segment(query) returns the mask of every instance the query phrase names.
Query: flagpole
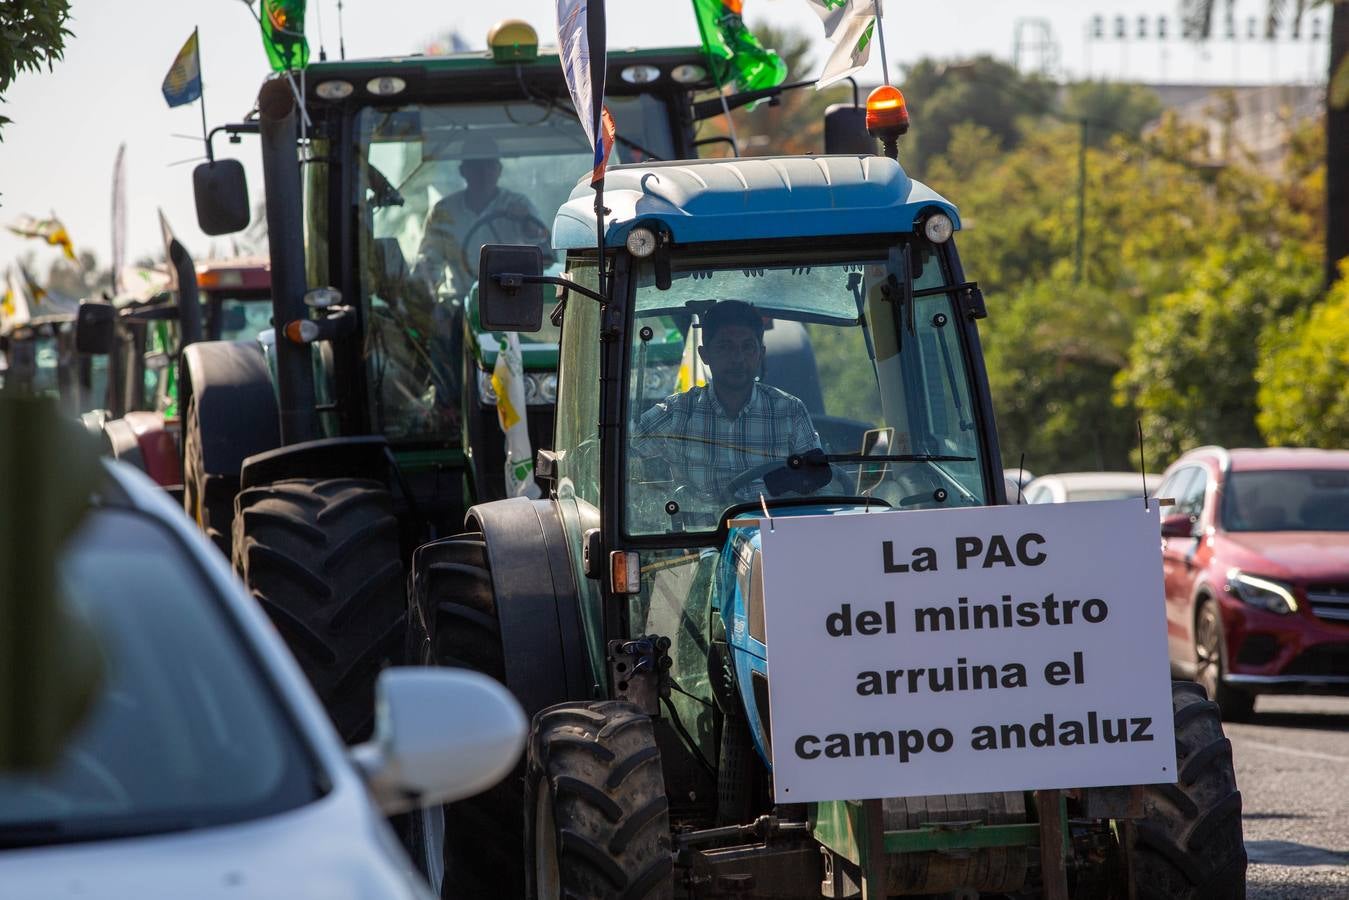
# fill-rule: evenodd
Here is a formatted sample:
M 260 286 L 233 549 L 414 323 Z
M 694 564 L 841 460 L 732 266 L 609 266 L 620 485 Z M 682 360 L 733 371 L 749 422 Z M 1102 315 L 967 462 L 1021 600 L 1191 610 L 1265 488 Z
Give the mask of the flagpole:
M 883 69 L 883 82 L 886 86 L 890 84 L 890 77 L 885 42 L 883 34 L 881 6 L 881 0 L 873 0 L 873 7 L 875 15 L 875 22 L 876 36 L 879 44 Z
M 209 136 L 204 101 L 204 76 L 202 72 L 200 43 L 199 39 L 198 28 L 194 25 L 194 42 L 196 46 L 198 66 L 198 77 L 201 82 L 201 91 L 198 99 L 200 108 L 204 143 L 208 162 L 214 163 Z

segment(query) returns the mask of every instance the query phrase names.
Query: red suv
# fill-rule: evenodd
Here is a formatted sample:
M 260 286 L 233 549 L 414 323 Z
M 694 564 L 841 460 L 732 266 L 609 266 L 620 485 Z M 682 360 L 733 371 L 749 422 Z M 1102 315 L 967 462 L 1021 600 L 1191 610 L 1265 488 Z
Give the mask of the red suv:
M 1231 720 L 1250 716 L 1258 692 L 1349 694 L 1349 452 L 1306 449 L 1232 449 L 1204 447 L 1186 453 L 1167 470 L 1157 496 L 1175 499 L 1177 505 L 1163 509 L 1162 544 L 1170 658 L 1174 674 L 1199 681 Z

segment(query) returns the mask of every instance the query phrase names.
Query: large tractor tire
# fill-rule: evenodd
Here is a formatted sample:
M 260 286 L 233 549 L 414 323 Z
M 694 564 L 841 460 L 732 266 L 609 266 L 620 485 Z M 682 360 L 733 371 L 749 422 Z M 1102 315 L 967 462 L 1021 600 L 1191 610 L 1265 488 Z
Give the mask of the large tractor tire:
M 1144 798 L 1144 816 L 1130 827 L 1129 860 L 1137 897 L 1141 900 L 1177 900 L 1237 898 L 1244 897 L 1247 859 L 1242 836 L 1241 795 L 1237 789 L 1230 742 L 1223 734 L 1219 705 L 1208 699 L 1202 686 L 1180 680 L 1172 683 L 1178 783 L 1147 786 Z
M 398 528 L 389 493 L 381 482 L 339 478 L 285 480 L 243 491 L 237 496 L 233 521 L 233 561 L 237 571 L 278 628 L 314 686 L 343 738 L 352 744 L 369 736 L 374 721 L 374 682 L 383 666 L 398 659 L 404 641 L 405 605 Z
M 226 557 L 231 556 L 232 524 L 234 511 L 233 494 L 238 482 L 223 484 L 220 479 L 210 480 L 206 473 L 200 420 L 196 395 L 191 395 L 182 421 L 183 451 L 184 507 L 189 517 L 195 520 L 200 528 Z
M 673 867 L 668 810 L 660 756 L 650 718 L 628 703 L 616 700 L 552 706 L 535 715 L 529 746 L 525 805 L 527 899 L 536 900 L 577 897 L 611 900 L 666 900 L 673 897 Z
M 520 897 L 524 889 L 523 772 L 523 765 L 492 789 L 448 806 L 428 809 L 418 814 L 413 833 L 413 852 L 422 871 L 443 896 L 484 897 Z M 425 606 L 436 617 L 431 646 L 410 649 L 410 658 L 425 664 L 468 669 L 483 673 L 505 683 L 505 666 L 491 574 L 483 535 L 474 531 L 418 547 L 414 567 L 414 591 L 425 592 Z

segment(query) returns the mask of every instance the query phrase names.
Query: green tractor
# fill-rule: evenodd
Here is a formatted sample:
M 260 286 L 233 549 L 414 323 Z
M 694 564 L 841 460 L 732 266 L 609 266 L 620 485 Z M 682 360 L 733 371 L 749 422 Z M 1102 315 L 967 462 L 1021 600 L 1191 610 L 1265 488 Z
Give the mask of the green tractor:
M 472 507 L 464 533 L 419 547 L 410 578 L 412 651 L 425 663 L 473 668 L 504 681 L 533 718 L 523 776 L 423 819 L 425 832 L 447 831 L 444 879 L 473 893 L 548 898 L 999 896 L 1238 897 L 1246 862 L 1231 754 L 1215 705 L 1192 683 L 1172 688 L 1180 782 L 1150 787 L 980 793 L 833 803 L 774 803 L 760 530 L 775 516 L 839 516 L 876 509 L 913 510 L 1005 504 L 1002 464 L 977 327 L 987 308 L 956 254 L 957 210 L 889 158 L 857 155 L 651 163 L 610 167 L 603 187 L 608 218 L 597 224 L 590 187 L 582 183 L 556 216 L 553 245 L 565 252 L 565 276 L 549 276 L 535 247 L 490 245 L 481 252 L 481 315 L 488 327 L 528 330 L 543 322 L 542 284 L 558 285 L 560 300 L 548 318 L 561 329 L 557 416 L 551 450 L 540 453 L 537 471 L 549 487 L 547 500 L 506 499 Z M 684 363 L 672 393 L 663 346 L 671 327 L 686 340 L 682 361 L 700 360 L 713 370 L 710 387 Z
M 406 563 L 419 543 L 459 531 L 468 505 L 505 496 L 503 440 L 492 377 L 503 334 L 480 326 L 474 303 L 479 248 L 483 243 L 525 241 L 552 256 L 549 224 L 540 217 L 565 201 L 591 150 L 574 112 L 555 50 L 539 49 L 532 30 L 518 22 L 493 28 L 488 54 L 315 62 L 299 77 L 277 76 L 260 89 L 257 118 L 223 128 L 233 136 L 255 132 L 261 139 L 275 332 L 254 344 L 203 341 L 186 348 L 180 378 L 186 511 L 231 555 L 233 564 L 285 636 L 346 739 L 367 734 L 374 714 L 372 688 L 379 667 L 404 653 Z M 617 51 L 609 55 L 610 108 L 621 135 L 614 154 L 625 160 L 695 156 L 693 94 L 712 85 L 699 49 Z M 240 165 L 224 159 L 203 164 L 195 176 L 199 220 L 209 234 L 245 228 L 249 208 Z M 525 409 L 519 411 L 536 447 L 552 437 L 556 356 L 555 335 L 524 340 Z

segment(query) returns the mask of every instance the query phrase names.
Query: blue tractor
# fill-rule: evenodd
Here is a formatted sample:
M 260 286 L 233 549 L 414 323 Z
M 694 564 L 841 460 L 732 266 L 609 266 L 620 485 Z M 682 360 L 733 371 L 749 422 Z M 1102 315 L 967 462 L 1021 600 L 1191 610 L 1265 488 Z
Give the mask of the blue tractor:
M 536 465 L 550 496 L 483 503 L 468 511 L 466 533 L 419 547 L 410 578 L 411 651 L 426 663 L 475 668 L 503 680 L 533 716 L 526 768 L 490 792 L 423 818 L 427 831 L 448 830 L 446 884 L 523 869 L 527 897 L 1102 896 L 1240 896 L 1245 870 L 1238 791 L 1217 708 L 1192 683 L 1173 689 L 1180 784 L 1147 788 L 987 793 L 787 805 L 773 803 L 763 582 L 757 519 L 768 516 L 834 516 L 870 509 L 929 509 L 1006 503 L 1001 458 L 977 327 L 987 310 L 977 285 L 967 280 L 951 236 L 961 223 L 955 207 L 886 157 L 827 156 L 639 163 L 609 169 L 600 242 L 591 188 L 583 181 L 555 217 L 554 243 L 565 255 L 565 277 L 547 277 L 533 247 L 487 246 L 481 260 L 482 316 L 488 327 L 527 330 L 543 320 L 541 283 L 559 284 L 560 366 L 555 437 Z M 729 440 L 701 420 L 698 404 L 713 403 L 699 364 L 749 391 Z M 685 345 L 679 363 L 656 351 L 674 331 Z M 803 415 L 818 439 L 797 447 L 790 433 Z M 740 310 L 739 332 L 726 325 L 727 308 Z

